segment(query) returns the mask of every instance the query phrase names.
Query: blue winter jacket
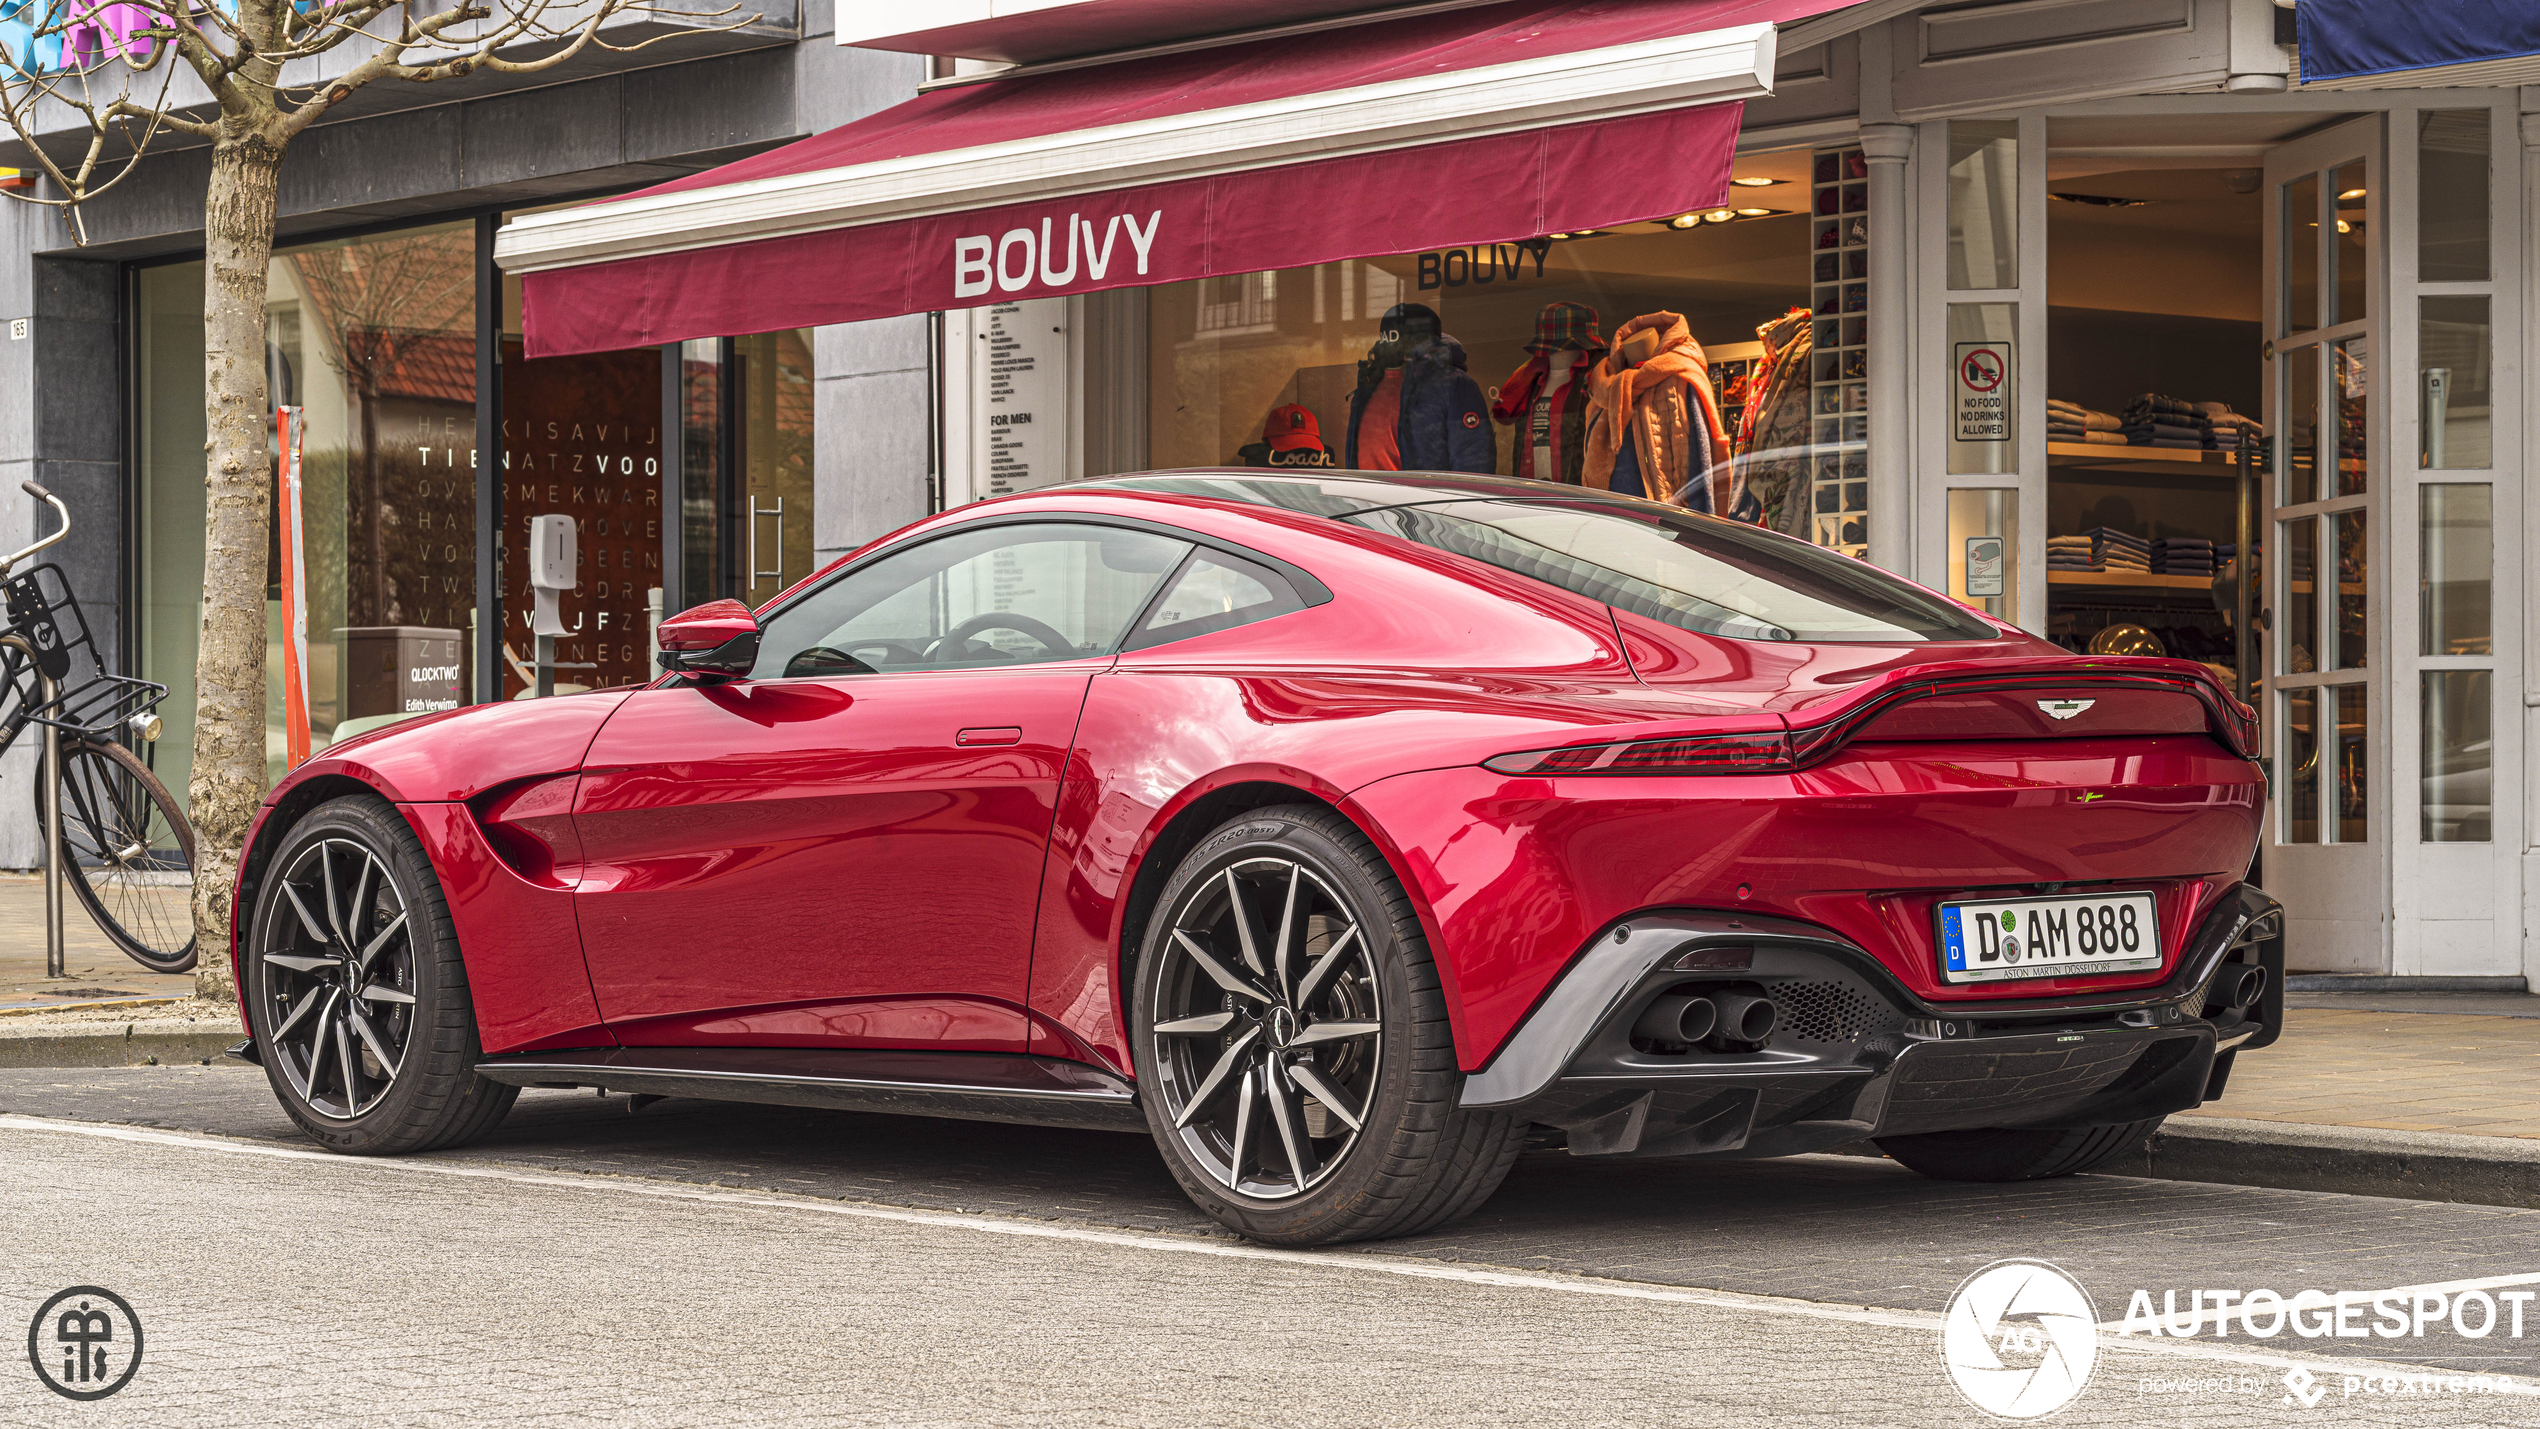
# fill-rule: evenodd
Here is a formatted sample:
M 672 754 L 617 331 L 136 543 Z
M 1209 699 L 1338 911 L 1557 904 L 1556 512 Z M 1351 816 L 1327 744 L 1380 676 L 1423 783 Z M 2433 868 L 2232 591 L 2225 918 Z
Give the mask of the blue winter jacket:
M 1401 469 L 1492 474 L 1496 466 L 1496 441 L 1484 393 L 1464 369 L 1464 348 L 1450 336 L 1408 355 L 1402 369 L 1402 388 L 1396 434 Z M 1356 390 L 1350 404 L 1344 465 L 1357 469 L 1361 418 L 1374 388 Z

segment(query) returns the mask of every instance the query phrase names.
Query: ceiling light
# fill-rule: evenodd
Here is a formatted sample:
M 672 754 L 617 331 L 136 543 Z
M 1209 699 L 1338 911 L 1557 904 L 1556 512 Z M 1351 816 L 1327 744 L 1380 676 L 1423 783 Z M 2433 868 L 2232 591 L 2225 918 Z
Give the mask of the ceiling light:
M 1730 221 L 1738 215 L 1734 210 L 1722 208 L 1710 211 L 1702 215 L 1703 221 L 1711 223 L 1722 223 Z
M 1572 236 L 1567 233 L 1554 233 L 1546 236 L 1553 240 L 1566 240 Z
M 2337 195 L 2340 201 L 2364 199 L 2367 195 L 2367 190 L 2363 188 L 2357 188 L 2344 191 Z
M 1666 221 L 1668 226 L 1675 229 L 1689 229 L 1698 225 L 1701 220 L 1698 214 L 1683 214 Z
M 2341 219 L 2336 222 L 2336 231 L 2341 234 L 2350 234 L 2353 230 L 2352 226 L 2347 220 Z
M 1771 178 L 1756 176 L 1744 176 L 1731 179 L 1732 184 L 1742 187 L 1761 187 L 1777 185 L 1786 181 Z
M 1785 211 L 1759 207 L 1748 207 L 1735 210 L 1740 216 L 1749 217 L 1774 216 Z

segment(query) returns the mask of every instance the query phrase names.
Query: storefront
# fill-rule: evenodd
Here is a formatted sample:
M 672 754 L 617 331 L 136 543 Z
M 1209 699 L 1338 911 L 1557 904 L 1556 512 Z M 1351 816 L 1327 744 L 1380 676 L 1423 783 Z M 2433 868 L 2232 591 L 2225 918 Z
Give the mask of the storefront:
M 2217 666 L 2264 709 L 2276 796 L 2263 875 L 2293 909 L 2304 968 L 2447 978 L 2524 975 L 2526 812 L 2513 692 L 2524 688 L 2523 495 L 2527 142 L 2540 138 L 2516 76 L 2402 69 L 2301 84 L 2294 36 L 2267 3 L 2179 0 L 2105 15 L 2090 7 L 1648 5 L 1656 30 L 1577 49 L 1564 103 L 1477 63 L 1465 86 L 1542 137 L 1743 101 L 1733 156 L 1700 198 L 1682 203 L 1685 149 L 1585 144 L 1552 188 L 1618 196 L 1597 219 L 1512 216 L 1499 200 L 1542 170 L 1478 189 L 1449 117 L 1404 134 L 1363 110 L 1360 153 L 1421 156 L 1386 178 L 1436 177 L 1410 216 L 1363 180 L 1245 147 L 1261 96 L 1216 114 L 1224 165 L 1176 148 L 1174 118 L 1136 96 L 1188 55 L 1126 56 L 1092 69 L 1129 100 L 980 145 L 979 114 L 1065 82 L 1023 29 L 964 34 L 972 53 L 1025 66 L 873 122 L 610 210 L 548 216 L 506 230 L 503 261 L 531 275 L 530 343 L 570 351 L 621 329 L 668 340 L 808 309 L 807 322 L 940 309 L 944 499 L 958 502 L 1109 471 L 1200 465 L 1422 465 L 1614 483 L 1613 455 L 1571 440 L 1556 367 L 1645 327 L 1691 340 L 1682 388 L 1730 454 L 1724 473 L 1636 472 L 1650 490 L 1866 556 L 2081 651 L 2178 655 Z M 1644 90 L 1577 82 L 1670 35 L 1723 42 L 1738 22 L 1770 21 L 1744 89 L 1674 77 L 1675 111 Z M 1578 7 L 1539 3 L 1461 11 L 1495 58 L 1520 39 L 1557 51 Z M 1203 249 L 1134 240 L 1173 183 L 1212 182 Z M 1268 43 L 1342 47 L 1347 77 L 1399 82 L 1368 59 L 1387 23 Z M 764 294 L 770 275 L 816 264 L 880 278 Z M 1127 213 L 1137 272 L 1091 267 Z M 589 321 L 636 292 L 660 298 L 626 322 Z M 1346 113 L 1359 91 L 1326 92 L 1319 112 Z
M 536 682 L 526 554 L 530 518 L 561 513 L 575 522 L 582 584 L 563 596 L 552 680 L 558 693 L 641 681 L 651 674 L 650 628 L 663 591 L 763 600 L 813 569 L 812 335 L 798 330 L 529 361 L 522 354 L 518 279 L 479 288 L 493 223 L 461 220 L 279 247 L 270 265 L 267 373 L 272 402 L 300 412 L 309 730 L 315 748 L 401 718 L 527 693 Z M 194 648 L 204 556 L 202 263 L 194 260 L 136 267 L 132 284 L 138 669 L 172 689 L 157 767 L 181 799 L 190 755 Z M 280 519 L 267 606 L 275 655 L 267 660 L 269 765 L 277 778 L 286 760 Z M 479 321 L 489 327 L 491 362 L 480 362 Z

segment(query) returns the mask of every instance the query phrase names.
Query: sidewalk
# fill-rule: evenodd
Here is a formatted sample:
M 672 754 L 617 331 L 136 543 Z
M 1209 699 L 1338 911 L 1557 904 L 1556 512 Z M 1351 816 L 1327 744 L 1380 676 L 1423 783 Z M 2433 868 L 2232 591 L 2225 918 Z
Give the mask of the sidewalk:
M 2280 1042 L 2238 1058 L 2223 1098 L 2184 1117 L 2220 1117 L 2239 1121 L 2540 1139 L 2540 996 L 2485 996 L 2476 1002 L 2500 1007 L 2529 1004 L 2515 1015 L 2389 1011 L 2415 1001 L 2408 996 L 2295 995 Z
M 0 1014 L 24 1008 L 140 998 L 179 998 L 192 996 L 193 974 L 170 975 L 147 972 L 108 941 L 73 893 L 64 890 L 65 978 L 47 979 L 42 876 L 0 872 Z M 171 889 L 171 898 L 183 896 Z

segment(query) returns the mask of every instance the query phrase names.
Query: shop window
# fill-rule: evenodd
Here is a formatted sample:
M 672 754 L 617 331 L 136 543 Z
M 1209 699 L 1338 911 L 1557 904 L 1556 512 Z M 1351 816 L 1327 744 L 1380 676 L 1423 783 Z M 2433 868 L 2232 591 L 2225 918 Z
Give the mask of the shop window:
M 2492 840 L 2493 768 L 2492 697 L 2493 675 L 2488 669 L 2425 671 L 2421 675 L 2422 787 L 2420 808 L 2422 841 L 2482 843 Z
M 2320 349 L 2313 344 L 2287 350 L 2280 361 L 2286 379 L 2281 405 L 2288 458 L 2284 470 L 2280 505 L 2301 505 L 2320 499 L 2322 489 L 2317 461 L 2321 404 L 2321 376 Z
M 2368 570 L 2367 513 L 2359 509 L 2337 513 L 2332 519 L 2335 533 L 2337 569 L 2333 607 L 2336 621 L 2335 668 L 2343 670 L 2364 669 L 2367 655 L 2366 598 Z
M 1148 465 L 1153 468 L 1428 469 L 1518 476 L 1650 495 L 1835 545 L 1865 540 L 1867 182 L 1857 154 L 1796 152 L 1742 157 L 1735 206 L 1618 227 L 1161 285 L 1146 291 Z
M 2360 335 L 2339 341 L 2333 348 L 2332 395 L 2335 405 L 2336 449 L 2335 456 L 2335 496 L 2361 495 L 2365 491 L 2369 457 L 2369 387 L 2372 379 L 2369 335 Z M 2327 483 L 2323 482 L 2323 497 L 2328 496 Z
M 2321 203 L 2317 174 L 2304 175 L 2281 186 L 2282 221 L 2285 238 L 2282 277 L 2283 290 L 2281 334 L 2289 334 L 2319 327 L 2319 284 Z
M 2490 162 L 2490 113 L 2477 110 L 2429 110 L 2418 114 L 2419 280 L 2482 282 L 2491 277 Z
M 2334 191 L 2331 203 L 2330 250 L 2333 278 L 2334 308 L 2325 325 L 2334 325 L 2365 320 L 2367 313 L 2369 257 L 2369 199 L 2366 164 L 2359 160 L 2340 167 L 2333 174 Z
M 2018 288 L 2018 122 L 1955 120 L 1949 123 L 1948 212 L 1948 287 L 1956 291 Z
M 2337 842 L 2360 843 L 2368 842 L 2369 754 L 2371 745 L 2367 717 L 2367 689 L 2359 683 L 2334 686 L 2337 755 L 2334 767 Z M 2323 710 L 2329 691 L 2323 689 Z
M 2316 687 L 2290 689 L 2285 695 L 2285 748 L 2276 752 L 2282 763 L 2285 790 L 2281 805 L 2283 821 L 2281 842 L 2292 844 L 2314 844 L 2320 842 L 2320 782 L 2322 743 L 2318 719 L 2321 690 Z
M 2484 295 L 2421 297 L 2419 336 L 2420 468 L 2437 470 L 2483 470 L 2493 466 L 2490 296 Z
M 277 249 L 269 264 L 268 401 L 303 410 L 302 506 L 307 596 L 308 700 L 313 747 L 413 714 L 455 707 L 473 698 L 466 649 L 475 596 L 475 260 L 473 224 L 453 224 Z M 134 323 L 141 543 L 139 644 L 142 674 L 170 686 L 166 730 L 155 751 L 161 777 L 183 799 L 189 776 L 205 531 L 203 268 L 199 262 L 144 269 L 138 276 Z M 267 694 L 269 776 L 279 777 L 285 758 L 279 538 L 269 550 Z
M 656 590 L 683 608 L 726 597 L 761 605 L 814 571 L 814 389 L 811 329 L 693 340 L 677 345 L 672 393 L 665 393 L 662 347 L 525 359 L 518 276 L 503 279 L 505 486 L 504 698 L 518 698 L 534 680 L 526 543 L 530 520 L 541 514 L 566 514 L 576 521 L 582 582 L 559 600 L 567 633 L 556 641 L 558 693 L 651 679 L 650 619 Z M 662 464 L 667 449 L 677 452 L 681 495 L 667 512 Z M 665 545 L 676 534 L 679 566 L 664 579 Z M 664 442 L 665 400 L 677 404 L 676 431 Z
M 2432 656 L 2488 656 L 2493 654 L 2492 615 L 2493 570 L 2492 487 L 2482 484 L 2430 484 L 2420 488 L 2420 654 Z

